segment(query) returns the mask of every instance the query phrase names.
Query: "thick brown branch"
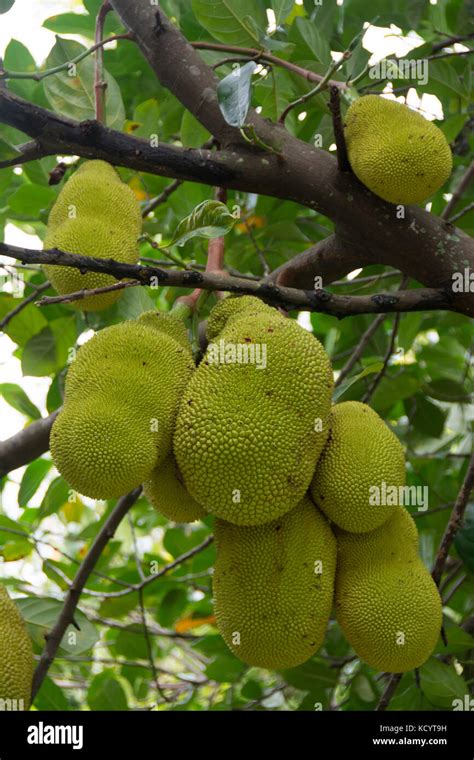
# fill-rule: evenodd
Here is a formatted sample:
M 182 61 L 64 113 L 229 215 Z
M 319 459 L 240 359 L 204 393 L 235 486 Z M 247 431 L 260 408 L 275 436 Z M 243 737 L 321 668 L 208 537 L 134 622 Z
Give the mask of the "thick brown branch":
M 109 540 L 113 537 L 120 522 L 140 496 L 141 492 L 141 486 L 119 500 L 95 538 L 89 551 L 79 569 L 66 595 L 64 605 L 55 625 L 46 636 L 46 644 L 33 677 L 32 697 L 33 701 L 53 661 L 65 632 L 72 621 L 83 589 L 90 575 Z
M 32 423 L 27 427 L 15 435 L 4 441 L 0 442 L 0 477 L 30 462 L 40 456 L 49 449 L 49 437 L 51 428 L 58 413 L 57 410 L 48 417 L 39 420 Z
M 250 280 L 221 273 L 167 270 L 152 266 L 132 265 L 109 259 L 94 258 L 52 249 L 42 251 L 32 250 L 0 243 L 0 255 L 15 258 L 25 263 L 37 263 L 76 268 L 82 272 L 91 271 L 109 274 L 118 280 L 134 279 L 145 285 L 180 287 L 254 295 L 271 304 L 289 310 L 305 310 L 324 313 L 340 318 L 357 314 L 436 310 L 452 310 L 450 296 L 441 290 L 429 289 L 410 290 L 361 296 L 334 295 L 322 289 L 314 290 L 300 290 L 282 286 L 263 280 Z

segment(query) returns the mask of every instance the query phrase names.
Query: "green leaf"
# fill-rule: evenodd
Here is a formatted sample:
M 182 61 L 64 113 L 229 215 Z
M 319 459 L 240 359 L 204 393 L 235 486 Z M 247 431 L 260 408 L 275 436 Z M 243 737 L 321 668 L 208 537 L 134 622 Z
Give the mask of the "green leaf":
M 415 408 L 415 412 L 412 418 L 412 423 L 417 431 L 423 433 L 426 437 L 440 438 L 444 429 L 446 414 L 442 409 L 428 400 L 422 394 L 417 394 L 414 398 Z
M 452 709 L 454 700 L 459 699 L 463 700 L 468 691 L 468 686 L 461 677 L 457 674 L 452 665 L 447 665 L 432 657 L 420 668 L 420 683 L 421 689 L 429 701 L 435 706 L 447 709 Z
M 70 709 L 69 703 L 63 691 L 53 680 L 46 676 L 34 701 L 34 705 L 37 710 L 44 711 L 66 711 Z
M 8 44 L 5 51 L 3 63 L 6 71 L 23 72 L 34 73 L 37 69 L 37 65 L 32 55 L 26 46 L 21 42 L 13 38 Z M 34 96 L 38 91 L 38 84 L 32 80 L 9 79 L 8 87 L 15 93 L 29 100 L 34 100 Z
M 467 507 L 463 524 L 457 533 L 454 542 L 456 550 L 468 569 L 472 572 L 474 572 L 474 504 L 470 503 Z
M 137 659 L 148 660 L 148 651 L 143 626 L 138 624 L 129 626 L 128 629 L 124 629 L 114 633 L 114 643 L 113 647 L 118 655 L 122 656 L 127 659 Z
M 22 358 L 22 372 L 24 376 L 32 376 L 39 377 L 53 374 L 58 369 L 57 360 L 55 337 L 49 326 L 48 326 L 32 337 L 27 343 L 24 348 Z
M 293 34 L 298 33 L 294 36 L 299 36 L 306 46 L 310 54 L 318 61 L 325 64 L 330 64 L 332 59 L 328 42 L 320 33 L 315 23 L 306 18 L 298 17 L 295 22 Z
M 300 690 L 312 692 L 321 690 L 321 685 L 326 688 L 334 686 L 338 678 L 338 674 L 336 669 L 332 669 L 327 665 L 321 662 L 314 660 L 309 661 L 297 667 L 281 671 L 282 676 L 288 684 Z
M 70 491 L 72 490 L 62 477 L 58 477 L 51 482 L 41 504 L 41 515 L 44 516 L 55 513 L 66 503 L 70 495 Z
M 43 480 L 52 465 L 50 461 L 43 459 L 37 459 L 28 465 L 23 475 L 20 486 L 18 498 L 18 503 L 20 507 L 25 507 L 36 492 Z
M 192 9 L 198 21 L 214 38 L 224 43 L 247 47 L 259 47 L 260 35 L 251 22 L 254 21 L 259 31 L 263 34 L 267 24 L 266 15 L 263 8 L 251 0 L 240 0 L 238 4 L 233 0 L 192 0 Z
M 128 710 L 128 704 L 125 690 L 112 669 L 107 669 L 94 677 L 89 687 L 87 695 L 87 701 L 90 709 L 95 711 L 124 710 Z
M 28 627 L 28 630 L 33 640 L 42 650 L 44 646 L 44 634 L 52 629 L 63 609 L 63 601 L 47 597 L 29 597 L 15 600 Z M 100 637 L 97 630 L 80 609 L 76 609 L 74 616 L 78 629 L 70 623 L 65 632 L 59 648 L 60 654 L 74 655 L 78 656 L 91 649 Z
M 469 403 L 471 400 L 471 396 L 465 389 L 461 383 L 446 377 L 447 378 L 438 378 L 423 386 L 423 390 L 432 398 L 442 401 L 452 403 Z
M 232 229 L 236 221 L 234 217 L 228 210 L 226 205 L 220 202 L 212 200 L 207 200 L 198 205 L 189 216 L 185 217 L 178 225 L 176 229 L 170 245 L 176 244 L 181 246 L 190 239 L 197 236 L 207 238 L 213 238 L 225 235 Z
M 20 151 L 14 146 L 13 146 L 4 139 L 0 138 L 0 161 L 8 160 L 20 154 Z
M 293 9 L 294 4 L 294 0 L 271 0 L 271 6 L 274 12 L 277 26 L 280 26 L 285 20 Z
M 212 662 L 207 665 L 205 672 L 209 679 L 222 683 L 231 683 L 237 681 L 247 667 L 243 662 L 229 654 L 225 655 L 219 655 L 214 658 Z
M 251 99 L 252 81 L 252 75 L 256 68 L 256 64 L 252 60 L 243 66 L 237 65 L 229 75 L 219 82 L 217 89 L 218 100 L 220 109 L 227 123 L 232 126 L 240 128 L 244 126 L 250 105 Z
M 38 333 L 47 325 L 47 321 L 39 308 L 30 303 L 15 316 L 10 321 L 4 330 L 10 339 L 20 346 L 24 346 L 34 335 Z M 5 293 L 0 293 L 0 319 L 2 319 L 21 303 L 21 299 L 16 298 L 9 294 Z M 0 283 L 5 281 L 0 277 Z
M 371 405 L 377 413 L 382 414 L 389 411 L 396 403 L 405 399 L 415 394 L 420 385 L 420 381 L 414 376 L 405 372 L 394 377 L 386 375 L 374 394 Z
M 180 135 L 181 141 L 184 147 L 197 148 L 201 147 L 209 138 L 210 134 L 197 120 L 188 110 L 184 110 L 183 116 L 181 124 Z
M 37 419 L 41 418 L 41 413 L 35 405 L 30 400 L 23 389 L 19 385 L 8 383 L 0 384 L 0 392 L 6 402 L 18 411 L 31 419 Z
M 91 39 L 94 37 L 95 23 L 94 19 L 90 16 L 85 14 L 69 13 L 65 13 L 50 17 L 43 22 L 43 27 L 58 34 L 73 34 L 82 35 Z M 51 67 L 48 64 L 47 68 Z
M 117 304 L 117 311 L 122 320 L 130 320 L 139 317 L 143 312 L 156 309 L 156 304 L 151 298 L 146 287 L 136 286 L 125 290 Z
M 368 375 L 379 372 L 383 366 L 383 362 L 378 362 L 368 366 L 362 371 L 353 377 L 349 378 L 338 386 L 335 390 L 333 396 L 334 401 L 338 400 L 351 386 L 359 380 Z
M 46 96 L 54 110 L 62 114 L 79 121 L 95 118 L 94 85 L 94 60 L 89 56 L 77 64 L 68 66 L 69 68 L 49 77 L 44 80 L 44 88 Z M 108 72 L 104 72 L 104 79 L 108 85 L 105 91 L 106 117 L 107 126 L 120 130 L 125 120 L 125 111 L 119 86 L 116 81 Z M 72 60 L 86 49 L 77 42 L 58 37 L 46 61 L 47 68 L 52 68 Z
M 15 0 L 0 0 L 0 14 L 4 14 L 6 13 L 13 7 Z
M 48 209 L 56 197 L 56 194 L 52 188 L 31 184 L 24 184 L 9 197 L 9 205 L 11 210 L 16 213 L 36 220 L 40 213 Z
M 158 613 L 158 621 L 160 625 L 166 628 L 170 628 L 184 610 L 187 605 L 187 595 L 184 588 L 175 588 L 177 589 L 172 589 L 166 593 L 161 603 Z
M 137 105 L 134 111 L 133 121 L 137 128 L 133 129 L 133 136 L 140 137 L 146 139 L 150 139 L 151 135 L 156 135 L 159 133 L 160 121 L 160 110 L 158 102 L 155 98 L 151 98 Z
M 458 114 L 451 116 L 438 124 L 438 125 L 444 134 L 448 143 L 453 142 L 466 123 L 469 118 L 467 114 Z

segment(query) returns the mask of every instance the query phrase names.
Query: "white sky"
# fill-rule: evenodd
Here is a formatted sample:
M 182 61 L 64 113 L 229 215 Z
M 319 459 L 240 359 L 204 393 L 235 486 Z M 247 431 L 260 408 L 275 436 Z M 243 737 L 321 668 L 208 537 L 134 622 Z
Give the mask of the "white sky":
M 12 38 L 19 40 L 29 48 L 38 64 L 42 63 L 55 41 L 55 34 L 42 28 L 43 21 L 50 16 L 72 10 L 80 10 L 82 6 L 80 0 L 40 0 L 36 2 L 29 0 L 16 0 L 12 10 L 0 17 L 0 56 Z M 51 380 L 47 378 L 22 378 L 20 361 L 11 355 L 16 347 L 7 336 L 0 335 L 0 383 L 9 382 L 21 385 L 43 414 L 46 414 L 45 399 Z M 373 54 L 371 63 L 392 52 L 402 56 L 422 42 L 420 37 L 413 32 L 406 38 L 401 38 L 399 29 L 392 24 L 391 28 L 369 27 L 364 38 L 364 46 Z M 27 420 L 0 398 L 1 439 L 7 438 L 23 428 Z M 419 108 L 427 118 L 442 118 L 441 104 L 435 96 L 424 95 L 421 101 L 417 96 L 415 90 L 410 90 L 407 101 L 412 107 Z M 35 236 L 29 236 L 11 224 L 6 227 L 5 242 L 34 248 L 41 247 L 41 241 Z M 14 514 L 17 487 L 12 484 L 6 488 L 4 506 L 8 505 Z M 14 481 L 20 482 L 24 469 L 22 468 L 13 474 Z M 309 327 L 307 316 L 301 315 L 302 326 Z

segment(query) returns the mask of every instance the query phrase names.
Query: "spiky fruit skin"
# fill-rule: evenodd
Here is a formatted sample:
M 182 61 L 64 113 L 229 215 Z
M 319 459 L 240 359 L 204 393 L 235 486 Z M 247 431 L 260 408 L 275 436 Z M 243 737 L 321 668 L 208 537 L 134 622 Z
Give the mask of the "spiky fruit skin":
M 403 104 L 374 95 L 368 95 L 356 100 L 347 111 L 345 122 L 345 136 L 349 160 L 352 168 L 359 180 L 374 193 L 385 200 L 397 204 L 412 204 L 422 202 L 438 190 L 448 178 L 452 169 L 452 156 L 450 148 L 442 131 L 435 125 Z
M 239 319 L 246 315 L 249 316 L 261 313 L 273 314 L 275 316 L 279 315 L 277 311 L 256 297 L 248 296 L 228 296 L 216 304 L 210 313 L 206 329 L 207 338 L 210 341 L 217 337 L 228 323 L 235 319 Z
M 170 455 L 160 466 L 154 469 L 149 480 L 144 483 L 144 494 L 158 512 L 168 519 L 178 523 L 190 523 L 205 517 L 207 513 L 191 496 L 186 489 L 174 457 Z
M 338 547 L 335 602 L 337 619 L 345 636 L 360 658 L 372 667 L 385 672 L 405 672 L 420 666 L 428 659 L 437 643 L 442 623 L 442 608 L 438 589 L 418 555 L 418 536 L 415 523 L 405 508 L 397 507 L 395 513 L 378 529 L 369 533 L 356 535 L 340 531 L 336 534 Z
M 378 486 L 382 492 L 383 485 L 400 487 L 405 485 L 405 460 L 403 448 L 396 436 L 374 410 L 365 404 L 355 401 L 348 401 L 333 406 L 330 419 L 330 433 L 325 447 L 317 463 L 310 490 L 315 502 L 325 515 L 339 527 L 347 531 L 358 533 L 374 530 L 385 522 L 395 511 L 396 505 L 374 503 L 375 492 L 370 489 Z
M 231 319 L 218 336 L 218 342 L 255 349 L 266 350 L 266 365 L 254 363 L 222 363 L 213 352 L 214 344 L 209 345 L 206 354 L 187 387 L 180 405 L 174 439 L 174 451 L 188 491 L 205 509 L 221 518 L 239 525 L 258 525 L 275 519 L 291 509 L 302 499 L 310 483 L 315 465 L 327 437 L 330 402 L 333 385 L 330 363 L 320 343 L 293 320 L 283 318 L 274 310 Z
M 95 160 L 84 163 L 67 182 L 61 191 L 50 213 L 47 233 L 44 243 L 44 249 L 57 248 L 66 252 L 100 258 L 112 258 L 121 262 L 132 264 L 138 262 L 139 252 L 137 240 L 141 232 L 142 222 L 139 204 L 132 190 L 122 182 L 114 167 L 103 161 Z M 44 265 L 44 271 L 56 291 L 62 295 L 77 291 L 113 285 L 117 281 L 112 276 L 93 272 L 81 274 L 80 270 L 66 267 Z M 123 291 L 113 291 L 72 302 L 70 306 L 85 311 L 97 311 L 105 309 L 117 301 Z
M 215 521 L 217 557 L 213 578 L 214 604 L 218 628 L 226 643 L 235 655 L 250 665 L 274 670 L 293 667 L 304 662 L 316 652 L 322 644 L 332 606 L 336 557 L 336 541 L 326 520 L 306 496 L 296 507 L 277 520 L 264 525 L 248 527 L 236 526 L 219 519 Z
M 0 585 L 0 709 L 26 710 L 30 707 L 32 682 L 34 667 L 33 652 L 31 642 L 23 619 L 15 603 L 10 598 L 5 588 Z
M 65 405 L 52 427 L 50 445 L 54 462 L 66 481 L 78 492 L 92 498 L 105 499 L 120 496 L 149 478 L 154 468 L 160 465 L 170 453 L 174 425 L 179 401 L 194 368 L 190 346 L 179 343 L 167 331 L 157 328 L 158 320 L 152 324 L 139 320 L 126 322 L 103 329 L 81 347 L 68 372 L 65 385 Z

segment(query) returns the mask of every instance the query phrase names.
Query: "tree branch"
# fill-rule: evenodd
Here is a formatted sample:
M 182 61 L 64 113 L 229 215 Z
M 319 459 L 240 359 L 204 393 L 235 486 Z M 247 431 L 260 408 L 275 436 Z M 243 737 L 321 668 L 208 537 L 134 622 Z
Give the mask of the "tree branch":
M 474 177 L 474 161 L 472 161 L 460 181 L 452 195 L 451 199 L 443 210 L 440 218 L 449 219 L 451 213 L 468 187 Z
M 153 266 L 132 265 L 109 259 L 94 258 L 52 249 L 40 251 L 0 243 L 0 255 L 18 259 L 25 263 L 36 263 L 60 266 L 70 266 L 83 272 L 91 271 L 109 274 L 118 280 L 131 279 L 139 281 L 141 285 L 156 284 L 174 287 L 197 288 L 212 291 L 220 290 L 233 293 L 254 295 L 271 304 L 289 310 L 305 310 L 324 313 L 340 318 L 357 314 L 437 310 L 452 310 L 451 296 L 441 290 L 429 289 L 418 289 L 361 296 L 334 295 L 324 290 L 301 290 L 281 286 L 265 280 L 251 280 L 220 273 L 170 270 L 166 270 Z
M 33 677 L 32 698 L 33 702 L 52 663 L 67 628 L 73 619 L 82 591 L 103 550 L 114 534 L 120 522 L 140 496 L 142 490 L 140 486 L 119 500 L 95 538 L 89 551 L 79 569 L 66 595 L 64 606 L 52 630 L 45 636 L 46 644 Z
M 59 411 L 59 409 L 47 417 L 36 421 L 15 435 L 4 441 L 0 442 L 0 477 L 4 477 L 7 473 L 27 464 L 49 450 L 49 437 L 52 425 Z

